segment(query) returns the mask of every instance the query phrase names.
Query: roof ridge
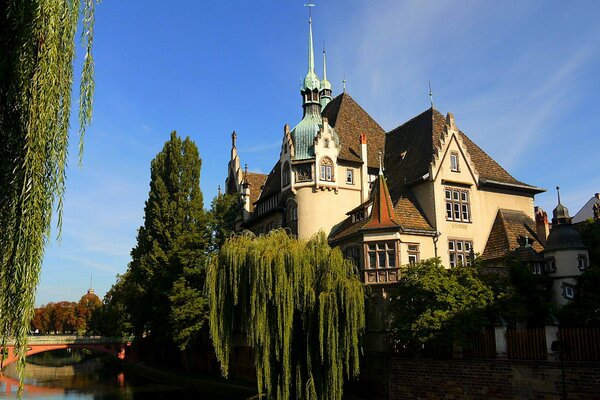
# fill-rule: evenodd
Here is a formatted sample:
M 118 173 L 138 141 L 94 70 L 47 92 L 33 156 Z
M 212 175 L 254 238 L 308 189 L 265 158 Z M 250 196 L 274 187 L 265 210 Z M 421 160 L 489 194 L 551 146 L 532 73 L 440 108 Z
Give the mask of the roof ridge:
M 386 135 L 391 133 L 409 124 L 420 117 L 428 112 L 431 112 L 432 120 L 433 123 L 433 115 L 432 110 L 437 112 L 437 110 L 430 108 L 426 110 L 413 117 L 400 125 L 387 132 L 386 131 Z

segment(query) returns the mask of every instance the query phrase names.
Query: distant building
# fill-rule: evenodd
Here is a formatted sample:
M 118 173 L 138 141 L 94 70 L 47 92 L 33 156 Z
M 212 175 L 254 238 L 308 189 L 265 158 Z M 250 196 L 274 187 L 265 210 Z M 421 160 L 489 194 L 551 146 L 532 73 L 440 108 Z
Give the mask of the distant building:
M 595 193 L 578 212 L 574 215 L 573 219 L 573 223 L 577 224 L 591 218 L 596 220 L 600 219 L 600 193 Z
M 447 267 L 470 263 L 474 254 L 479 253 L 493 265 L 499 265 L 508 256 L 515 253 L 527 260 L 535 272 L 543 273 L 546 261 L 544 253 L 549 229 L 536 223 L 534 196 L 545 190 L 516 179 L 511 175 L 460 130 L 452 114 L 443 115 L 432 107 L 387 133 L 346 91 L 333 98 L 331 83 L 327 80 L 325 54 L 323 60 L 323 81 L 315 73 L 312 37 L 312 21 L 309 19 L 308 68 L 301 90 L 303 117 L 292 130 L 285 124 L 279 159 L 269 174 L 257 174 L 241 168 L 234 132 L 226 186 L 228 193 L 240 193 L 244 202 L 243 227 L 259 234 L 278 228 L 285 228 L 302 240 L 322 230 L 328 235 L 331 244 L 340 247 L 346 256 L 354 261 L 365 284 L 383 286 L 395 283 L 400 278 L 400 266 L 439 256 Z M 553 256 L 559 264 L 563 257 L 560 249 L 554 249 Z

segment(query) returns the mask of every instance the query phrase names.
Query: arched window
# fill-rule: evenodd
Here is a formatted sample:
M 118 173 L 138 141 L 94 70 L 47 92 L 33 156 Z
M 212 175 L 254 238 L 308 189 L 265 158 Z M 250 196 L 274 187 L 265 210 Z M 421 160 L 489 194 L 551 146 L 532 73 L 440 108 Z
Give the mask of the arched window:
M 283 167 L 282 174 L 282 187 L 287 187 L 290 183 L 291 175 L 291 171 L 289 162 L 285 162 Z
M 320 179 L 323 181 L 334 181 L 333 164 L 333 163 L 330 158 L 326 157 L 321 158 L 320 167 Z

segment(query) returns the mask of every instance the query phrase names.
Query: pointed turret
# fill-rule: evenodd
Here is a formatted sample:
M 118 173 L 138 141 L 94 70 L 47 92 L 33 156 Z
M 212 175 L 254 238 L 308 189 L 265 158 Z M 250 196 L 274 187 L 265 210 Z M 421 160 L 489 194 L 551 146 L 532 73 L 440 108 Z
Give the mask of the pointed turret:
M 309 30 L 308 63 L 308 70 L 304 80 L 303 91 L 309 90 L 311 91 L 320 89 L 320 81 L 315 71 L 314 66 L 314 55 L 313 44 L 312 23 L 312 19 L 313 18 L 309 17 Z
M 303 117 L 296 127 L 290 132 L 295 150 L 295 154 L 294 159 L 305 159 L 314 157 L 314 139 L 318 132 L 322 123 L 321 115 L 320 92 L 320 81 L 314 69 L 314 58 L 312 28 L 312 18 L 309 16 L 308 67 L 308 71 L 305 77 L 302 87 L 301 92 L 303 99 Z
M 323 49 L 323 79 L 321 83 L 320 101 L 322 109 L 323 110 L 326 106 L 332 99 L 332 87 L 331 83 L 327 79 L 326 53 L 325 49 Z
M 368 222 L 363 227 L 363 229 L 396 228 L 400 227 L 395 214 L 393 203 L 391 199 L 384 175 L 382 161 L 382 156 L 380 151 L 380 163 L 378 183 L 376 190 L 374 193 L 373 204 L 371 214 Z

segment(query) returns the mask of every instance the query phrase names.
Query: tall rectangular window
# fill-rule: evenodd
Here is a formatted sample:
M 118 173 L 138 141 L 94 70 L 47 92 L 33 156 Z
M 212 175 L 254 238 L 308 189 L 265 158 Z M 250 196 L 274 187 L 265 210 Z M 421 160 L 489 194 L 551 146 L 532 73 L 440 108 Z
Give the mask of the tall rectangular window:
M 331 181 L 333 180 L 332 176 L 332 166 L 326 165 L 321 165 L 321 180 L 326 181 Z
M 346 183 L 349 184 L 354 184 L 353 174 L 353 170 L 351 169 L 347 169 L 346 172 Z
M 418 263 L 419 261 L 419 245 L 417 244 L 408 244 L 408 260 L 410 265 L 414 265 Z
M 470 222 L 470 214 L 469 193 L 465 190 L 450 188 L 445 188 L 446 219 L 451 221 Z
M 472 241 L 455 239 L 450 239 L 448 243 L 450 267 L 455 267 L 461 265 L 471 265 L 471 259 Z
M 450 157 L 451 171 L 455 172 L 459 172 L 459 158 L 458 153 L 454 152 L 453 151 L 450 155 Z

